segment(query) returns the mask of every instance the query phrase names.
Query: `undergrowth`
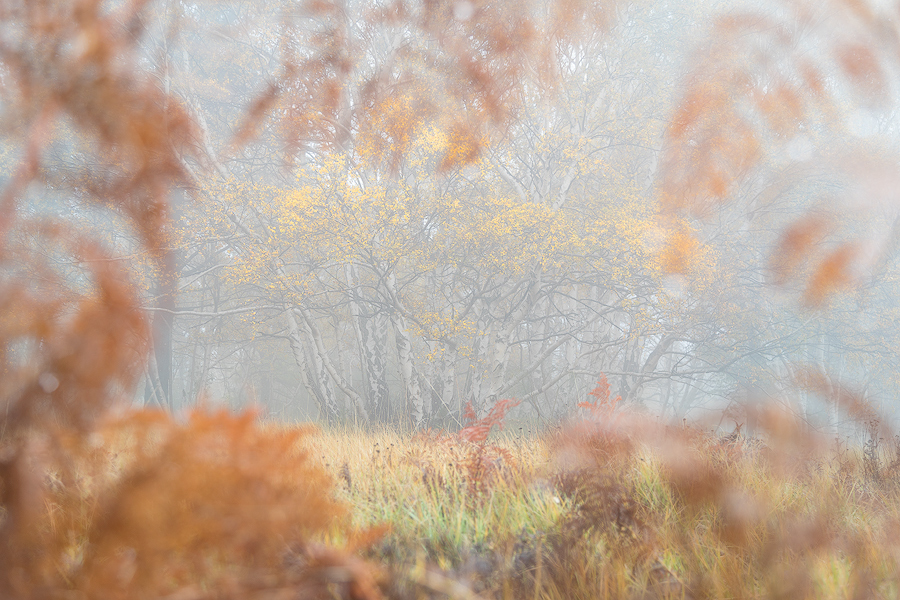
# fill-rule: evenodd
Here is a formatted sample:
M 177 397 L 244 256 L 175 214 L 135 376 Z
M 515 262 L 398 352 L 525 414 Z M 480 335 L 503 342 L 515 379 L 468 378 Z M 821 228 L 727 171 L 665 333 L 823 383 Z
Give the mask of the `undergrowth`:
M 589 403 L 607 411 L 592 410 L 555 431 L 532 435 L 510 432 L 493 434 L 481 443 L 493 448 L 498 462 L 477 486 L 472 481 L 484 473 L 466 466 L 473 444 L 453 434 L 433 432 L 406 437 L 391 431 L 329 430 L 309 440 L 339 484 L 336 494 L 350 509 L 354 526 L 365 529 L 382 526 L 382 536 L 363 552 L 368 561 L 381 567 L 384 595 L 393 598 L 868 598 L 897 596 L 900 483 L 892 467 L 894 456 L 831 443 L 804 429 L 791 414 L 773 409 L 760 414 L 766 435 L 749 439 L 738 432 L 723 437 L 692 426 L 664 427 L 619 409 L 604 396 Z
M 22 431 L 3 439 L 6 456 L 27 451 L 28 463 L 7 461 L 4 474 L 5 582 L 8 597 L 61 598 L 591 598 L 849 598 L 895 597 L 899 590 L 900 484 L 893 447 L 881 440 L 858 447 L 831 443 L 803 428 L 790 413 L 773 409 L 758 414 L 763 437 L 719 436 L 693 426 L 668 427 L 618 407 L 601 381 L 585 411 L 563 426 L 546 432 L 498 431 L 510 401 L 458 432 L 333 429 L 320 431 L 284 424 L 258 422 L 256 415 L 197 410 L 178 420 L 156 411 L 127 411 L 98 418 L 87 435 L 67 428 Z

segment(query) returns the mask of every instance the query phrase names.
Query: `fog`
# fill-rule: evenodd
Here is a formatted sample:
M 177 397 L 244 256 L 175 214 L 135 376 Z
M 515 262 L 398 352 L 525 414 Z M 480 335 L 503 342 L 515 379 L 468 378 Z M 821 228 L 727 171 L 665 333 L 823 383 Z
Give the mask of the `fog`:
M 30 192 L 29 211 L 62 217 L 96 233 L 131 269 L 153 323 L 153 348 L 134 402 L 179 411 L 201 402 L 232 407 L 258 406 L 268 419 L 366 424 L 389 423 L 407 428 L 460 427 L 467 402 L 481 415 L 505 397 L 522 401 L 510 417 L 549 426 L 575 413 L 604 379 L 622 409 L 646 411 L 666 422 L 700 419 L 712 426 L 753 428 L 753 407 L 770 401 L 790 407 L 812 427 L 841 436 L 853 432 L 846 397 L 860 398 L 893 420 L 898 384 L 897 154 L 895 30 L 887 33 L 862 16 L 847 29 L 843 4 L 750 6 L 719 2 L 603 2 L 562 18 L 544 3 L 451 2 L 434 22 L 426 6 L 378 3 L 192 2 L 172 0 L 152 4 L 127 24 L 140 39 L 138 63 L 197 122 L 194 139 L 180 151 L 188 181 L 169 199 L 175 207 L 167 239 L 171 273 L 155 264 L 119 213 L 92 205 L 79 179 L 98 151 L 62 122 L 43 166 L 46 189 Z M 2 159 L 10 175 L 23 152 L 13 139 L 5 141 Z M 78 269 L 60 258 L 58 266 L 77 282 Z

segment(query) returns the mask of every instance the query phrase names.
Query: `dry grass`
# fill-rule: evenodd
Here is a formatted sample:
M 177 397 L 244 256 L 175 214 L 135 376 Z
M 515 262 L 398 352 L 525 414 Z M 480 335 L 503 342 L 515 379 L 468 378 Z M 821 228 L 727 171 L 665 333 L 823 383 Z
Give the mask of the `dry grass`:
M 101 421 L 85 450 L 76 437 L 24 437 L 47 475 L 38 485 L 29 533 L 13 540 L 20 560 L 7 572 L 18 597 L 134 598 L 773 598 L 894 598 L 900 589 L 900 480 L 894 448 L 834 446 L 788 427 L 790 416 L 779 412 L 781 430 L 805 437 L 789 443 L 770 432 L 765 443 L 736 436 L 718 437 L 690 427 L 664 428 L 621 412 L 571 423 L 555 431 L 530 434 L 520 430 L 496 433 L 480 444 L 437 430 L 409 436 L 390 429 L 367 431 L 349 428 L 320 431 L 283 424 L 259 424 L 253 416 L 197 411 L 181 424 L 160 413 L 135 412 Z
M 769 446 L 744 438 L 719 438 L 690 428 L 658 429 L 638 420 L 621 419 L 616 429 L 585 422 L 542 436 L 501 435 L 489 443 L 503 459 L 476 489 L 465 458 L 472 448 L 448 435 L 404 437 L 394 432 L 329 431 L 309 439 L 340 487 L 336 493 L 349 506 L 357 527 L 385 526 L 383 537 L 364 554 L 386 572 L 385 594 L 396 598 L 467 597 L 469 593 L 498 598 L 850 598 L 895 597 L 898 590 L 900 484 L 888 453 L 874 458 L 859 450 L 816 444 L 812 435 L 784 450 L 773 435 Z

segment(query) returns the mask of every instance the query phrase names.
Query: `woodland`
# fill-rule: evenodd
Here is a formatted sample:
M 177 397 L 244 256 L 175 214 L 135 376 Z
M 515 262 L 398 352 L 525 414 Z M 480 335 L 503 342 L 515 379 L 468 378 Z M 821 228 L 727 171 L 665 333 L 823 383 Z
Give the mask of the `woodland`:
M 897 225 L 900 217 L 900 4 L 873 0 L 684 1 L 652 0 L 0 0 L 0 597 L 25 599 L 390 598 L 886 598 L 900 595 L 900 478 Z

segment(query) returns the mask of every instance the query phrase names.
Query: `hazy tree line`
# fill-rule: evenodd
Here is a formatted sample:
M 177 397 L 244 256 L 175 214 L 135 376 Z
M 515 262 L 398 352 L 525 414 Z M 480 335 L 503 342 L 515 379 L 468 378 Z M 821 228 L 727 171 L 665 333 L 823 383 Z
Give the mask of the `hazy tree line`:
M 182 160 L 193 181 L 174 201 L 178 211 L 172 240 L 176 279 L 169 282 L 140 257 L 132 257 L 142 273 L 154 330 L 154 347 L 139 400 L 176 409 L 192 404 L 206 392 L 214 401 L 259 403 L 276 417 L 399 422 L 418 427 L 457 423 L 467 401 L 483 413 L 502 397 L 520 398 L 522 414 L 551 420 L 573 411 L 604 374 L 616 395 L 677 421 L 743 399 L 793 402 L 815 425 L 836 425 L 842 418 L 796 384 L 806 366 L 829 372 L 833 385 L 858 389 L 877 403 L 891 404 L 897 389 L 896 270 L 893 258 L 885 259 L 850 291 L 818 303 L 798 283 L 780 281 L 779 261 L 793 262 L 791 247 L 778 247 L 779 234 L 803 211 L 820 211 L 824 235 L 871 228 L 874 219 L 836 210 L 822 201 L 852 187 L 839 173 L 804 161 L 811 150 L 878 140 L 872 160 L 885 160 L 897 143 L 893 121 L 873 117 L 856 139 L 830 121 L 789 147 L 769 139 L 766 157 L 713 215 L 679 216 L 677 225 L 700 241 L 675 244 L 659 224 L 659 171 L 666 133 L 692 52 L 709 44 L 709 20 L 722 9 L 713 2 L 604 4 L 610 26 L 573 39 L 560 38 L 533 69 L 553 77 L 522 72 L 482 98 L 454 94 L 453 58 L 408 21 L 374 20 L 371 15 L 388 8 L 372 2 L 345 1 L 333 12 L 312 18 L 285 3 L 171 1 L 157 3 L 143 18 L 148 32 L 142 60 L 199 124 L 197 151 Z M 114 216 L 60 200 L 53 208 L 90 222 L 126 255 L 138 245 L 116 227 Z M 61 131 L 46 178 L 68 177 L 81 142 Z M 337 69 L 334 111 L 301 102 L 321 91 L 316 76 Z M 326 69 L 284 77 L 285 55 L 309 59 L 324 48 Z M 475 4 L 457 2 L 452 18 L 466 20 Z M 260 120 L 245 123 L 239 117 L 258 101 Z M 885 210 L 883 230 L 893 231 L 894 214 Z M 258 136 L 246 146 L 233 143 L 245 133 Z M 368 93 L 374 80 L 382 93 Z

